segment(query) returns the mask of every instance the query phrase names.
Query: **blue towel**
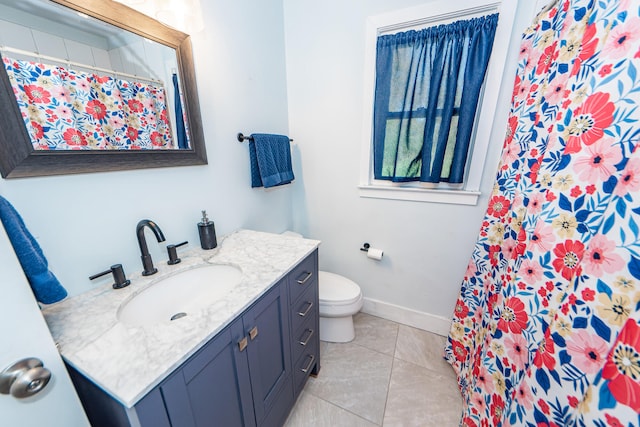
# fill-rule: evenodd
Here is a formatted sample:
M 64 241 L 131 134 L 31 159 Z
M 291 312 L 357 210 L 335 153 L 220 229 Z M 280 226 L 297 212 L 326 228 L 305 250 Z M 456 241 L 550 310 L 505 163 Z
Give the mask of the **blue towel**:
M 20 215 L 15 209 L 7 200 L 0 196 L 0 219 L 5 229 L 24 272 L 38 301 L 45 304 L 49 304 L 60 301 L 67 296 L 67 292 L 54 275 L 48 268 L 48 263 L 40 247 L 37 242 L 27 229 Z
M 264 186 L 266 188 L 290 183 L 294 178 L 291 161 L 290 142 L 288 136 L 267 134 L 252 134 L 249 146 L 251 169 L 251 187 L 258 187 Z

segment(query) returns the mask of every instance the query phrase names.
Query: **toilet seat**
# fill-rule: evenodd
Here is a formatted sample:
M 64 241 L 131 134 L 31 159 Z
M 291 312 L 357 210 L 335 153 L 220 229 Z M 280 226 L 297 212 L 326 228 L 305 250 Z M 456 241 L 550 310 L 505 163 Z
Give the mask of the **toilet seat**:
M 340 306 L 350 305 L 358 302 L 362 297 L 360 287 L 354 282 L 342 276 L 330 272 L 320 271 L 319 276 L 320 283 L 319 290 L 319 300 L 321 305 Z

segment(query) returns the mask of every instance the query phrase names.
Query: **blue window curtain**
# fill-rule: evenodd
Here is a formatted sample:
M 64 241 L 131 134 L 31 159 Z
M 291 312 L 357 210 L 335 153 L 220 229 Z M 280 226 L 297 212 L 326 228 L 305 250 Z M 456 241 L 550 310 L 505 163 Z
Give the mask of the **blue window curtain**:
M 499 15 L 495 14 L 432 27 L 418 31 L 414 30 L 377 37 L 376 79 L 373 128 L 374 178 L 402 183 L 409 181 L 463 183 L 466 164 L 477 106 L 491 51 Z

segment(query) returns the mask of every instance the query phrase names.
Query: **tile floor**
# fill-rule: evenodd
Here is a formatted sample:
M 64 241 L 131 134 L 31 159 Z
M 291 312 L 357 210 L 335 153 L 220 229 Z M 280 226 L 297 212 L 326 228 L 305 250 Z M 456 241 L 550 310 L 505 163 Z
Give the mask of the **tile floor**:
M 374 426 L 395 427 L 451 427 L 458 426 L 461 412 L 461 400 L 453 370 L 441 357 L 446 338 L 434 334 L 359 312 L 355 317 L 356 339 L 350 343 L 341 344 L 321 342 L 321 369 L 318 378 L 311 377 L 300 396 L 284 427 L 370 427 Z

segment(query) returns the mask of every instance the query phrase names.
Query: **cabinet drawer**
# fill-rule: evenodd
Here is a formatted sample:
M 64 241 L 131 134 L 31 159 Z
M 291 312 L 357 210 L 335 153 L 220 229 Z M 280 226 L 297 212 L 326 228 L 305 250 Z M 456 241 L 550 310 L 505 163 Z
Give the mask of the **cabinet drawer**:
M 317 322 L 315 318 L 308 318 L 297 331 L 293 332 L 292 339 L 292 359 L 295 364 L 299 359 L 306 349 L 314 347 L 318 340 Z
M 300 298 L 291 305 L 291 329 L 295 335 L 303 323 L 310 318 L 317 318 L 319 309 L 318 304 L 317 291 L 315 286 L 309 288 L 302 294 Z
M 301 357 L 295 362 L 293 375 L 294 381 L 294 392 L 296 396 L 304 386 L 308 377 L 314 369 L 314 366 L 319 362 L 317 359 L 318 355 L 316 343 L 314 341 L 312 346 L 310 341 L 310 346 L 306 349 Z
M 305 290 L 316 285 L 317 281 L 316 252 L 314 252 L 293 269 L 289 275 L 290 281 L 289 286 L 290 302 L 293 303 L 298 299 Z

